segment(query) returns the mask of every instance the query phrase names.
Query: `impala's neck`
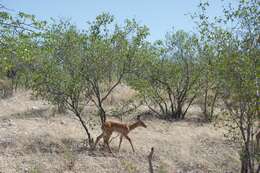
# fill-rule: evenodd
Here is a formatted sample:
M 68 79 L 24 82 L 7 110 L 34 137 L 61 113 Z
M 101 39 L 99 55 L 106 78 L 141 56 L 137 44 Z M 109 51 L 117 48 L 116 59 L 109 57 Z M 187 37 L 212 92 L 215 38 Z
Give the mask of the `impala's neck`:
M 136 128 L 140 126 L 138 123 L 139 122 L 135 122 L 135 123 L 129 125 L 129 127 L 130 131 L 131 131 Z

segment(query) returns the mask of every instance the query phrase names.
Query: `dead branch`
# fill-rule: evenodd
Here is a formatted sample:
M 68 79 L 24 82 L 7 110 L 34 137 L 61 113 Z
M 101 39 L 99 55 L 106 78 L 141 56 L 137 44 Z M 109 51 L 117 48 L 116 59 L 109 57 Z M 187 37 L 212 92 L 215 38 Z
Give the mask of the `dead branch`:
M 149 172 L 152 173 L 153 173 L 152 159 L 154 151 L 154 148 L 152 147 L 150 152 L 148 156 L 149 168 Z

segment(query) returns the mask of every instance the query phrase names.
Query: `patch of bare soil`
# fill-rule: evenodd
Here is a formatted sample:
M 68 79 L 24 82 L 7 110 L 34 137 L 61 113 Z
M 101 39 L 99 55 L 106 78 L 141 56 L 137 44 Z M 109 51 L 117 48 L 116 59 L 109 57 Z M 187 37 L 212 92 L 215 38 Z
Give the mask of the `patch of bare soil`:
M 15 91 L 13 96 L 6 99 L 0 99 L 0 117 L 4 116 L 8 116 L 14 114 L 19 114 L 28 113 L 28 111 L 34 111 L 39 112 L 36 110 L 45 110 L 49 108 L 50 106 L 47 102 L 40 100 L 33 99 L 33 98 L 30 91 L 26 91 L 19 89 L 16 93 Z
M 47 172 L 76 172 L 109 173 L 113 172 L 120 173 L 130 172 L 134 173 L 139 172 L 148 172 L 148 164 L 147 157 L 151 148 L 154 147 L 155 151 L 153 161 L 155 172 L 166 173 L 183 172 L 214 172 L 218 173 L 239 171 L 239 156 L 234 147 L 225 141 L 222 130 L 214 128 L 212 125 L 199 123 L 191 119 L 185 121 L 171 122 L 149 118 L 145 118 L 144 121 L 148 127 L 136 129 L 129 134 L 133 142 L 136 152 L 133 154 L 130 144 L 124 139 L 119 153 L 118 150 L 119 138 L 114 139 L 110 145 L 115 156 L 111 155 L 106 148 L 102 146 L 102 141 L 95 151 L 87 149 L 84 142 L 86 136 L 79 122 L 70 114 L 55 116 L 57 117 L 50 116 L 49 105 L 41 101 L 34 100 L 30 100 L 29 93 L 24 93 L 20 93 L 9 99 L 0 101 L 1 114 L 5 116 L 0 117 L 0 173 Z M 101 133 L 100 127 L 92 127 L 91 132 L 95 138 Z M 33 105 L 39 109 L 32 111 Z M 98 122 L 98 118 L 94 116 L 94 120 Z M 10 108 L 3 106 L 10 104 Z M 17 106 L 12 105 L 11 103 L 17 103 Z M 88 119 L 88 117 L 83 118 Z

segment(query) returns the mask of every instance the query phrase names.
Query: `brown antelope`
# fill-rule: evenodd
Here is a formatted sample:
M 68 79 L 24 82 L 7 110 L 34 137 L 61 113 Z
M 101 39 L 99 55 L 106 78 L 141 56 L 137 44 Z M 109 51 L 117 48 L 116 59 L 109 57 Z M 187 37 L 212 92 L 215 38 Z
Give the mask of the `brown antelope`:
M 104 142 L 107 146 L 110 152 L 112 153 L 111 149 L 109 145 L 109 140 L 113 132 L 118 132 L 120 135 L 120 139 L 118 151 L 119 151 L 122 140 L 124 136 L 127 139 L 131 145 L 133 152 L 135 152 L 132 142 L 129 136 L 128 135 L 129 132 L 138 127 L 147 127 L 144 123 L 144 122 L 140 120 L 140 116 L 137 116 L 137 121 L 131 124 L 127 124 L 118 122 L 111 121 L 107 121 L 102 125 L 101 130 L 102 128 L 102 133 L 98 136 L 94 145 L 94 148 L 103 136 Z

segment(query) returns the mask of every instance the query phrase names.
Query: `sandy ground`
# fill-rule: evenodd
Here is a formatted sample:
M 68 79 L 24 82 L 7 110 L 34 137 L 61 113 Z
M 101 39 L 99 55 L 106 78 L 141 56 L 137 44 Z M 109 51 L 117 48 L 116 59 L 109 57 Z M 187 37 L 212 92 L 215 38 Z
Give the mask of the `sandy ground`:
M 18 90 L 13 96 L 6 99 L 0 99 L 0 117 L 7 116 L 14 114 L 20 114 L 39 109 L 44 110 L 44 109 L 48 109 L 50 106 L 48 103 L 41 100 L 33 100 L 31 95 L 30 92 L 31 91 Z
M 117 151 L 119 139 L 117 138 L 112 141 L 110 145 L 115 156 L 113 156 L 100 144 L 95 151 L 88 150 L 84 145 L 85 134 L 78 121 L 69 113 L 63 115 L 51 116 L 51 105 L 39 100 L 31 100 L 30 92 L 20 91 L 10 98 L 5 100 L 0 100 L 0 173 L 47 172 L 73 172 L 77 173 L 80 172 L 103 173 L 148 172 L 148 165 L 147 156 L 151 148 L 154 147 L 155 151 L 153 159 L 153 165 L 156 172 L 165 173 L 190 172 L 212 172 L 216 173 L 233 172 L 235 173 L 239 171 L 239 156 L 234 146 L 227 142 L 223 136 L 223 130 L 214 128 L 212 124 L 205 124 L 198 122 L 191 118 L 184 121 L 170 122 L 147 117 L 144 120 L 148 127 L 146 128 L 139 128 L 130 133 L 136 152 L 133 154 L 130 144 L 124 139 L 119 153 Z M 101 131 L 99 125 L 94 126 L 93 123 L 88 125 L 94 139 Z M 90 115 L 94 121 L 98 122 L 98 118 L 86 113 L 84 117 L 87 121 Z M 198 113 L 198 109 L 195 107 L 188 113 L 191 115 Z

